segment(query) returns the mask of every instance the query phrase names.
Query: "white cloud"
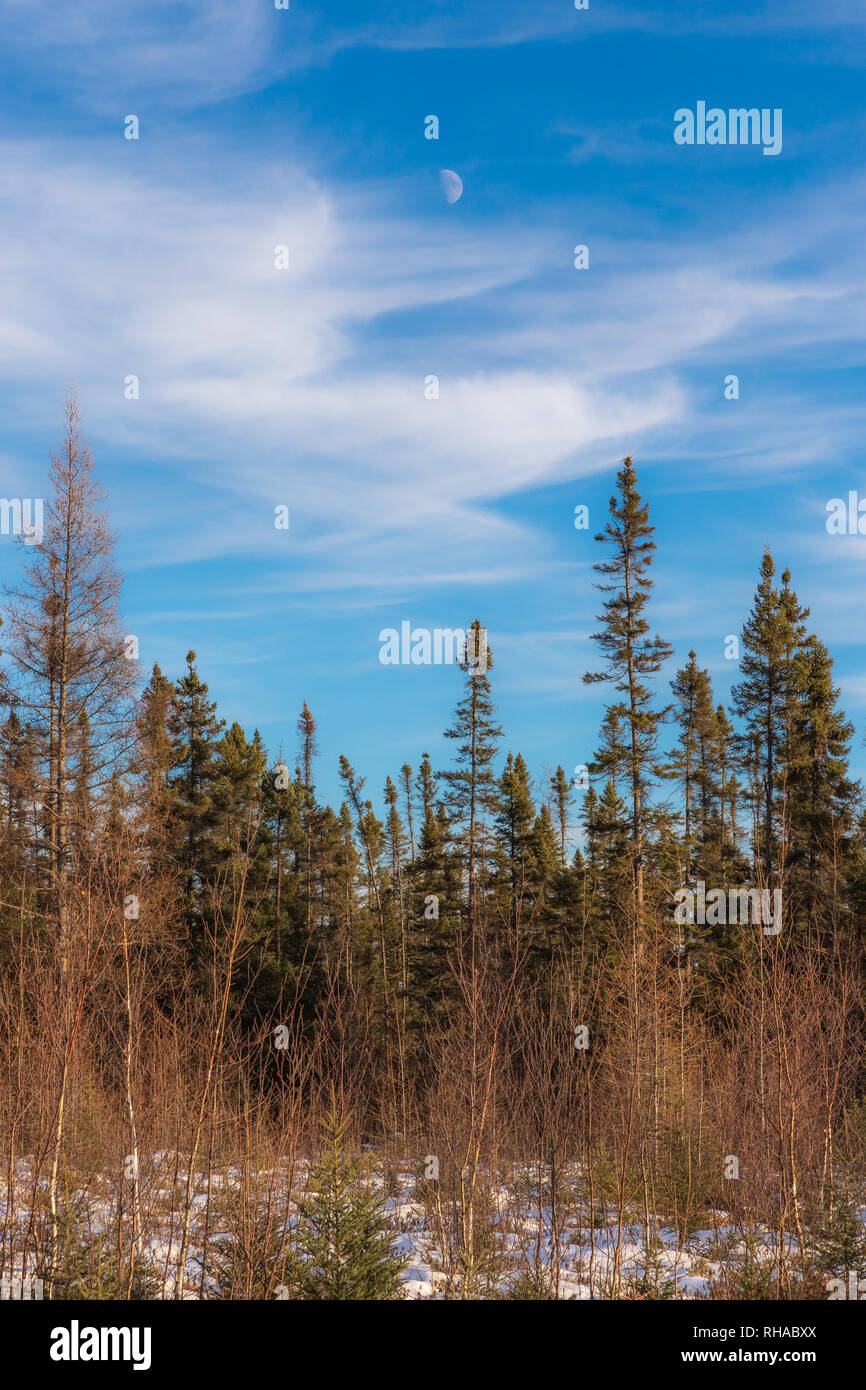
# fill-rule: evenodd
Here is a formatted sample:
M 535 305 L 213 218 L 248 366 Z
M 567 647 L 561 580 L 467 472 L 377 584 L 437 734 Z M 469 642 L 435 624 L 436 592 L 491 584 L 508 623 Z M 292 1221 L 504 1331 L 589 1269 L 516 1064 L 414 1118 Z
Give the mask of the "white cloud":
M 0 144 L 0 193 L 6 209 L 0 239 L 0 368 L 11 385 L 6 409 L 20 417 L 58 396 L 75 375 L 90 432 L 106 452 L 147 460 L 148 482 L 112 477 L 129 563 L 149 564 L 230 554 L 317 559 L 320 588 L 374 585 L 376 574 L 500 574 L 546 563 L 545 542 L 518 514 L 500 515 L 497 504 L 535 486 L 583 475 L 663 438 L 668 456 L 688 459 L 719 401 L 724 372 L 818 342 L 824 355 L 861 337 L 858 244 L 834 210 L 862 202 L 862 187 L 828 190 L 792 200 L 763 227 L 678 241 L 609 239 L 595 247 L 591 272 L 573 272 L 557 231 L 529 225 L 519 211 L 494 233 L 466 218 L 443 217 L 437 202 L 411 216 L 400 210 L 401 188 L 322 186 L 293 163 L 220 166 L 220 189 L 167 170 L 157 182 L 138 169 L 135 149 L 78 148 L 75 161 L 54 144 Z M 700 450 L 713 479 L 738 473 L 759 456 L 763 467 L 790 468 L 862 427 L 862 410 L 847 409 L 803 431 L 808 402 L 788 401 L 779 389 L 747 392 L 726 421 L 728 452 Z M 795 227 L 803 250 L 833 241 L 834 261 L 789 275 L 783 255 Z M 272 529 L 274 505 L 292 509 L 291 537 Z M 123 400 L 123 379 L 132 372 L 141 379 L 141 400 Z M 279 242 L 290 246 L 290 270 L 275 271 L 272 251 Z M 440 399 L 424 399 L 424 378 L 434 372 L 440 379 Z
M 387 0 L 368 0 L 362 8 L 348 1 L 317 9 L 294 0 L 289 11 L 276 11 L 270 0 L 150 0 L 118 9 L 116 0 L 78 0 L 77 4 L 41 5 L 29 0 L 2 0 L 1 9 L 5 48 L 40 81 L 50 77 L 54 89 L 70 90 L 83 105 L 116 112 L 119 104 L 166 100 L 180 111 L 272 85 L 294 71 L 327 63 L 346 49 L 382 48 L 396 51 L 499 47 L 547 40 L 580 43 L 593 35 L 631 31 L 672 37 L 695 34 L 747 37 L 762 33 L 809 37 L 808 59 L 819 57 L 824 47 L 833 61 L 862 62 L 862 51 L 846 41 L 866 24 L 861 0 L 826 0 L 817 8 L 811 0 L 740 0 L 720 6 L 716 0 L 681 0 L 681 4 L 594 3 L 587 12 L 576 12 L 569 0 L 473 0 L 428 0 L 412 12 Z

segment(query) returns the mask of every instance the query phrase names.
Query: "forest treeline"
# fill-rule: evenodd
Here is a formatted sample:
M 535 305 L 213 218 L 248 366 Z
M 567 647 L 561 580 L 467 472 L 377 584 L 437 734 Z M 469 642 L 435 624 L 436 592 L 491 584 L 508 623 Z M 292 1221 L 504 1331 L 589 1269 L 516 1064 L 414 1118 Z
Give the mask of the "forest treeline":
M 484 671 L 464 660 L 447 735 L 454 756 L 441 768 L 421 749 L 371 795 L 361 766 L 340 757 L 341 805 L 331 808 L 318 796 L 316 718 L 304 702 L 293 750 L 273 749 L 221 716 L 193 653 L 175 682 L 155 666 L 144 685 L 121 624 L 113 542 L 74 399 L 68 400 L 63 445 L 52 462 L 42 544 L 27 547 L 19 578 L 6 584 L 0 692 L 0 910 L 3 1154 L 11 1193 L 17 1158 L 32 1162 L 32 1220 L 15 1235 L 6 1202 L 3 1241 L 45 1252 L 58 1279 L 65 1190 L 84 1173 L 114 1172 L 118 1259 L 129 1274 L 142 1261 L 150 1153 L 176 1153 L 178 1267 L 200 1235 L 192 1216 L 198 1172 L 230 1158 L 247 1164 L 309 1152 L 323 1108 L 335 1104 L 358 1142 L 401 1160 L 435 1157 L 439 1178 L 425 1189 L 436 1213 L 443 1263 L 455 1288 L 476 1290 L 491 1259 L 492 1175 L 512 1163 L 535 1165 L 538 1201 L 551 1208 L 552 1241 L 577 1203 L 589 1226 L 618 1222 L 609 1292 L 622 1293 L 622 1225 L 638 1212 L 650 1253 L 659 1220 L 688 1233 L 722 1209 L 745 1228 L 760 1218 L 776 1232 L 775 1294 L 804 1286 L 815 1260 L 813 1234 L 849 1218 L 864 1159 L 861 926 L 866 906 L 866 831 L 860 787 L 848 770 L 853 728 L 839 707 L 831 660 L 784 570 L 763 554 L 728 709 L 691 650 L 670 680 L 672 649 L 651 623 L 653 528 L 630 458 L 620 468 L 596 563 L 597 668 L 583 677 L 605 694 L 598 743 L 579 793 L 563 768 L 538 782 L 496 720 L 494 643 Z M 766 932 L 760 922 L 676 920 L 676 892 L 701 885 L 706 893 L 751 887 L 781 893 L 781 930 Z M 272 1284 L 247 1270 L 244 1296 L 267 1296 Z

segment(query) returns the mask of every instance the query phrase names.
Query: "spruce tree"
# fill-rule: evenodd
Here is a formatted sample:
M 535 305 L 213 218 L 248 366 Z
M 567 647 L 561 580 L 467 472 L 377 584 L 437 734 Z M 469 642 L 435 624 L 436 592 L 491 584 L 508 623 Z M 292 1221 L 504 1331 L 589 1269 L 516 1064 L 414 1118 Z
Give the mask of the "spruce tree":
M 788 777 L 790 885 L 809 922 L 814 922 L 822 901 L 838 899 L 851 868 L 852 839 L 857 806 L 857 786 L 848 775 L 848 753 L 854 727 L 837 707 L 839 692 L 832 679 L 832 660 L 824 644 L 814 637 L 798 655 L 795 706 L 792 720 Z
M 405 1021 L 407 991 L 409 986 L 407 932 L 406 927 L 406 893 L 405 874 L 406 844 L 404 828 L 397 809 L 398 797 L 397 789 L 389 775 L 385 784 L 384 797 L 388 811 L 386 827 L 389 862 L 389 882 L 388 897 L 391 915 L 396 929 L 396 937 L 399 943 L 399 959 L 398 964 L 399 986 L 402 1002 L 402 1013 Z
M 142 830 L 151 865 L 164 860 L 164 847 L 169 843 L 169 816 L 173 795 L 169 780 L 174 763 L 175 752 L 169 725 L 174 693 L 172 686 L 158 665 L 154 664 L 150 680 L 141 697 L 137 716 L 134 770 L 139 780 L 138 797 Z
M 214 835 L 224 856 L 245 849 L 257 830 L 261 810 L 262 780 L 267 765 L 267 757 L 259 732 L 255 730 L 252 741 L 248 741 L 241 726 L 235 721 L 219 742 L 214 767 Z
M 411 919 L 412 923 L 411 971 L 413 982 L 413 997 L 429 1019 L 438 1014 L 449 996 L 453 981 L 447 966 L 448 955 L 457 938 L 460 908 L 457 869 L 448 853 L 449 827 L 447 814 L 443 805 L 434 803 L 434 784 L 428 757 L 425 753 L 419 776 L 424 812 L 417 855 L 412 865 Z
M 719 820 L 717 828 L 719 861 L 722 868 L 722 885 L 727 886 L 729 879 L 728 871 L 731 865 L 739 863 L 740 855 L 739 847 L 740 835 L 738 812 L 742 788 L 735 771 L 735 731 L 721 702 L 716 708 L 714 729 L 715 749 L 714 757 L 718 780 Z
M 408 1261 L 398 1250 L 396 1238 L 388 1220 L 385 1200 L 366 1181 L 361 1162 L 347 1153 L 348 1120 L 333 1107 L 323 1123 L 323 1151 L 311 1174 L 311 1194 L 301 1203 L 298 1223 L 294 1231 L 293 1247 L 287 1268 L 289 1285 L 297 1298 L 305 1300 L 336 1301 L 394 1300 L 401 1295 L 401 1275 Z
M 618 498 L 610 498 L 610 521 L 596 539 L 612 549 L 612 558 L 593 567 L 606 578 L 595 587 L 608 594 L 598 621 L 603 625 L 593 636 L 607 662 L 603 670 L 584 674 L 584 683 L 612 682 L 616 691 L 624 697 L 609 707 L 625 727 L 624 747 L 631 804 L 631 836 L 635 874 L 635 907 L 640 916 L 644 898 L 644 848 L 649 794 L 659 727 L 665 713 L 654 709 L 646 679 L 656 674 L 672 653 L 672 647 L 658 636 L 649 636 L 649 624 L 644 614 L 653 583 L 648 574 L 655 548 L 648 510 L 638 491 L 635 471 L 628 457 L 617 475 Z M 610 769 L 610 753 L 602 749 L 595 759 L 600 768 Z
M 301 780 L 301 791 L 300 804 L 305 850 L 304 890 L 306 903 L 306 923 L 308 940 L 313 934 L 313 842 L 316 834 L 317 812 L 312 765 L 319 748 L 316 739 L 317 724 L 305 700 L 297 724 L 299 745 Z
M 384 827 L 375 814 L 371 801 L 362 799 L 365 778 L 359 778 L 347 758 L 341 754 L 339 761 L 339 775 L 346 789 L 350 806 L 354 814 L 358 837 L 362 850 L 361 861 L 364 867 L 361 878 L 365 893 L 367 935 L 373 947 L 374 966 L 371 975 L 384 1055 L 388 1058 L 391 1054 L 390 1006 L 393 995 L 393 977 L 394 973 L 389 926 L 383 889 L 382 857 L 385 847 Z
M 623 720 L 621 707 L 617 705 L 606 708 L 600 727 L 598 748 L 589 766 L 589 772 L 592 778 L 610 782 L 616 792 L 618 792 L 621 781 L 627 778 L 630 758 L 627 729 Z
M 600 798 L 592 786 L 587 790 L 582 809 L 582 818 L 587 844 L 587 861 L 595 886 L 603 899 L 618 903 L 621 889 L 628 877 L 628 849 L 629 819 L 626 804 L 617 793 L 612 780 L 608 780 Z
M 452 843 L 460 863 L 466 873 L 466 925 L 469 942 L 474 952 L 476 933 L 482 926 L 482 895 L 479 891 L 479 878 L 483 886 L 486 880 L 489 852 L 486 842 L 486 821 L 495 813 L 498 803 L 498 784 L 492 765 L 503 730 L 495 722 L 489 672 L 493 665 L 493 657 L 486 640 L 486 631 L 477 619 L 472 624 L 460 668 L 466 675 L 465 693 L 457 708 L 452 726 L 445 731 L 445 736 L 457 743 L 456 768 L 439 774 L 446 785 L 445 803 L 448 811 Z
M 257 729 L 250 741 L 241 727 L 235 720 L 219 742 L 213 771 L 212 822 L 209 834 L 210 871 L 233 912 L 241 898 L 249 913 L 249 930 L 260 945 L 272 926 L 272 915 L 267 910 L 265 893 L 270 867 L 270 849 L 268 829 L 263 822 L 263 801 L 262 784 L 268 758 Z
M 403 791 L 407 822 L 410 861 L 414 860 L 415 854 L 415 837 L 413 812 L 412 767 L 408 762 L 404 762 L 401 768 L 400 780 Z
M 516 760 L 510 751 L 499 782 L 499 795 L 495 816 L 500 848 L 500 855 L 507 883 L 507 917 L 514 942 L 520 927 L 522 914 L 528 909 L 527 892 L 533 846 L 532 835 L 535 813 L 532 798 L 528 771 L 522 755 L 518 754 Z
M 561 868 L 566 869 L 566 843 L 568 831 L 570 810 L 573 798 L 571 785 L 561 765 L 559 765 L 550 780 L 550 785 L 556 813 L 556 821 L 559 838 Z
M 359 945 L 357 925 L 358 912 L 355 891 L 360 860 L 352 829 L 352 820 L 350 806 L 344 801 L 340 805 L 339 820 L 339 831 L 336 852 L 334 896 L 336 921 L 341 931 L 341 957 L 344 961 L 345 981 L 352 986 Z
M 533 823 L 530 841 L 531 865 L 532 917 L 539 947 L 551 946 L 556 926 L 556 915 L 554 905 L 555 893 L 560 867 L 560 852 L 555 829 L 548 805 L 544 803 L 541 807 Z
M 743 651 L 740 662 L 741 680 L 732 687 L 733 708 L 745 726 L 740 738 L 742 760 L 750 775 L 750 792 L 757 834 L 754 850 L 764 883 L 772 890 L 780 872 L 779 847 L 786 810 L 779 791 L 785 784 L 791 754 L 797 678 L 797 656 L 806 640 L 804 621 L 809 611 L 800 609 L 785 571 L 782 592 L 774 585 L 775 563 L 768 548 L 764 553 L 753 608 L 742 630 Z
M 192 650 L 187 653 L 187 673 L 175 686 L 168 719 L 173 751 L 173 766 L 170 780 L 177 842 L 176 859 L 184 875 L 188 912 L 195 935 L 200 925 L 200 898 L 203 880 L 213 869 L 210 840 L 216 815 L 214 800 L 217 782 L 218 743 L 225 722 L 217 718 L 216 704 L 208 699 L 208 687 L 199 677 L 195 664 L 196 654 Z
M 297 875 L 292 868 L 292 858 L 297 856 L 304 839 L 297 788 L 290 778 L 288 768 L 281 755 L 276 764 L 263 775 L 261 794 L 264 820 L 268 830 L 268 843 L 271 849 L 274 872 L 274 906 L 276 947 L 277 957 L 281 958 L 285 936 L 292 921 L 296 902 Z
M 416 787 L 421 804 L 422 816 L 425 822 L 435 811 L 436 782 L 432 769 L 429 752 L 423 753 L 416 780 Z
M 695 652 L 691 649 L 687 665 L 678 671 L 671 683 L 674 700 L 674 719 L 679 731 L 677 746 L 670 754 L 664 775 L 675 780 L 682 792 L 683 816 L 683 872 L 686 880 L 705 877 L 714 856 L 707 853 L 714 807 L 718 794 L 716 775 L 718 728 L 709 673 L 698 665 Z

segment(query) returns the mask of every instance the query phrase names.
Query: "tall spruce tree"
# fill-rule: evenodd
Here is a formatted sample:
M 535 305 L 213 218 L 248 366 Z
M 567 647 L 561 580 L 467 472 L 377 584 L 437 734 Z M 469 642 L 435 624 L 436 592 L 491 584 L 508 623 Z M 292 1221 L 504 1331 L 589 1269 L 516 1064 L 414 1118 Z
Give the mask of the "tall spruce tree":
M 481 929 L 482 905 L 478 879 L 486 881 L 489 856 L 486 824 L 496 811 L 498 803 L 498 782 L 492 765 L 503 730 L 495 722 L 489 672 L 493 666 L 493 657 L 487 642 L 486 631 L 476 618 L 467 637 L 467 648 L 459 664 L 466 677 L 464 697 L 458 705 L 452 725 L 444 735 L 457 743 L 456 768 L 439 773 L 446 786 L 445 803 L 449 818 L 451 842 L 466 876 L 466 924 L 468 936 L 474 952 L 476 932 Z
M 499 782 L 499 794 L 495 817 L 500 845 L 500 853 L 507 882 L 507 917 L 514 942 L 519 931 L 523 914 L 529 909 L 528 894 L 533 846 L 532 835 L 535 814 L 528 771 L 522 755 L 509 752 Z
M 370 800 L 361 800 L 366 778 L 359 778 L 347 758 L 341 754 L 339 762 L 339 774 L 347 792 L 349 804 L 354 814 L 358 837 L 362 848 L 363 878 L 369 923 L 377 943 L 378 977 L 385 997 L 389 993 L 391 972 L 389 968 L 389 946 L 380 861 L 385 845 L 384 828 L 376 816 Z M 384 1016 L 387 1021 L 387 1001 L 384 1006 Z
M 134 768 L 139 780 L 138 798 L 143 833 L 151 864 L 161 857 L 170 833 L 168 820 L 172 797 L 170 778 L 175 756 L 169 724 L 174 694 L 173 686 L 155 663 L 150 680 L 140 699 L 136 725 Z
M 304 888 L 307 913 L 307 937 L 311 937 L 313 929 L 313 843 L 316 833 L 317 811 L 312 767 L 314 758 L 319 751 L 316 736 L 317 724 L 305 700 L 297 722 L 299 745 L 301 780 L 300 806 L 305 850 Z
M 175 685 L 168 720 L 173 749 L 171 783 L 176 842 L 175 858 L 184 876 L 188 918 L 195 938 L 201 931 L 201 894 L 204 881 L 214 870 L 211 838 L 216 816 L 215 796 L 218 778 L 218 744 L 225 722 L 217 717 L 216 704 L 208 699 L 208 686 L 200 679 L 195 665 L 196 655 L 191 649 L 186 655 L 187 672 Z
M 717 769 L 719 804 L 718 847 L 719 861 L 723 869 L 722 882 L 726 887 L 728 881 L 727 872 L 728 866 L 739 861 L 740 833 L 738 811 L 742 788 L 736 775 L 735 730 L 721 702 L 716 706 L 714 731 L 715 743 L 715 764 Z
M 832 660 L 824 644 L 814 637 L 798 654 L 796 684 L 796 702 L 790 733 L 790 761 L 787 784 L 789 807 L 789 860 L 791 887 L 807 921 L 815 924 L 822 901 L 838 902 L 844 896 L 852 865 L 852 840 L 857 808 L 858 786 L 849 776 L 848 757 L 853 726 L 837 706 L 839 691 L 832 679 Z
M 408 832 L 409 856 L 411 862 L 415 856 L 415 839 L 413 809 L 413 792 L 412 779 L 413 771 L 411 766 L 408 762 L 404 762 L 401 768 L 400 781 L 403 792 Z
M 406 887 L 406 855 L 407 845 L 405 833 L 398 809 L 398 791 L 392 779 L 388 775 L 384 791 L 384 798 L 388 811 L 386 828 L 389 863 L 389 876 L 388 895 L 392 917 L 395 924 L 399 955 L 398 962 L 399 992 L 401 996 L 401 1010 L 405 1021 L 407 995 L 409 986 Z
M 258 828 L 262 798 L 262 778 L 266 768 L 267 756 L 258 730 L 254 731 L 253 739 L 248 741 L 241 726 L 235 720 L 219 742 L 214 770 L 214 832 L 225 854 L 244 850 Z
M 626 458 L 617 476 L 618 497 L 610 498 L 610 521 L 596 539 L 611 548 L 613 558 L 593 566 L 606 579 L 595 587 L 608 594 L 598 619 L 602 626 L 594 636 L 606 661 L 604 670 L 584 674 L 584 683 L 612 682 L 622 698 L 609 708 L 624 725 L 628 783 L 631 803 L 631 840 L 634 863 L 635 907 L 640 916 L 644 901 L 644 843 L 647 827 L 648 802 L 659 730 L 665 712 L 654 709 L 647 678 L 656 675 L 673 650 L 667 642 L 649 634 L 650 625 L 644 614 L 653 583 L 648 574 L 655 548 L 648 507 L 641 499 L 631 458 Z M 595 757 L 599 767 L 604 766 L 604 748 Z
M 297 789 L 291 778 L 281 753 L 277 763 L 264 774 L 262 786 L 262 806 L 273 856 L 275 936 L 278 959 L 282 954 L 283 941 L 294 901 L 297 876 L 292 865 L 297 859 L 303 839 L 303 833 Z
M 531 856 L 532 919 L 537 944 L 541 947 L 549 947 L 554 937 L 557 920 L 555 905 L 556 888 L 560 871 L 560 853 L 555 829 L 548 804 L 543 803 L 534 821 L 530 838 Z
M 413 998 L 427 1019 L 431 1019 L 441 1013 L 451 993 L 453 981 L 447 966 L 448 956 L 456 941 L 460 920 L 460 891 L 458 868 L 449 854 L 449 824 L 445 806 L 435 800 L 436 785 L 430 766 L 429 756 L 424 754 L 419 772 L 418 785 L 424 813 L 419 839 L 418 852 L 412 866 L 411 880 L 412 960 Z
M 759 581 L 752 609 L 742 629 L 743 651 L 740 662 L 741 680 L 732 687 L 733 708 L 745 726 L 740 738 L 742 764 L 748 770 L 756 836 L 754 851 L 765 884 L 772 890 L 780 875 L 780 845 L 787 813 L 782 794 L 791 757 L 791 745 L 796 698 L 798 654 L 806 640 L 804 622 L 809 610 L 801 610 L 788 582 L 790 577 L 785 571 L 782 592 L 774 585 L 775 563 L 768 548 L 762 558 Z
M 629 819 L 626 804 L 617 793 L 612 780 L 608 780 L 600 797 L 591 785 L 585 794 L 581 814 L 586 841 L 586 864 L 591 887 L 600 904 L 619 907 L 621 903 L 623 886 L 631 878 L 628 861 Z
M 265 891 L 271 868 L 271 853 L 268 828 L 264 821 L 263 780 L 267 764 L 267 754 L 257 729 L 249 741 L 236 720 L 218 742 L 213 781 L 212 822 L 209 833 L 212 870 L 219 883 L 221 892 L 232 911 L 242 902 L 248 911 L 251 931 L 259 942 L 269 933 L 274 918 L 265 908 Z
M 436 793 L 436 783 L 431 764 L 429 753 L 423 753 L 416 780 L 416 787 L 421 802 L 422 816 L 425 821 L 434 811 L 434 804 Z
M 568 834 L 570 810 L 573 798 L 571 785 L 561 765 L 559 765 L 550 780 L 550 787 L 555 809 L 560 851 L 560 865 L 562 869 L 566 869 L 566 843 Z
M 688 664 L 678 671 L 671 683 L 674 700 L 674 720 L 679 732 L 677 744 L 670 754 L 664 775 L 674 780 L 682 790 L 683 872 L 686 880 L 707 875 L 707 847 L 711 839 L 711 822 L 717 797 L 716 764 L 718 728 L 709 673 L 697 664 L 695 650 L 690 650 Z

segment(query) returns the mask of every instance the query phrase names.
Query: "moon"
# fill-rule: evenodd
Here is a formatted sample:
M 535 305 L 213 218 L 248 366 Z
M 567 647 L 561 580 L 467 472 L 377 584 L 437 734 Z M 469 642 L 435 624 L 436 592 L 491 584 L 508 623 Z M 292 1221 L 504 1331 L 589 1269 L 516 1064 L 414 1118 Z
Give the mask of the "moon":
M 446 201 L 450 204 L 456 203 L 460 198 L 463 192 L 463 182 L 457 173 L 449 169 L 442 169 L 439 176 L 441 185 Z

